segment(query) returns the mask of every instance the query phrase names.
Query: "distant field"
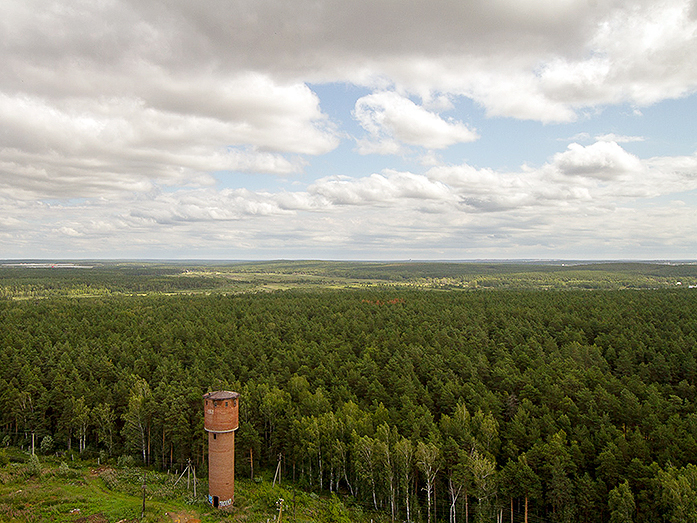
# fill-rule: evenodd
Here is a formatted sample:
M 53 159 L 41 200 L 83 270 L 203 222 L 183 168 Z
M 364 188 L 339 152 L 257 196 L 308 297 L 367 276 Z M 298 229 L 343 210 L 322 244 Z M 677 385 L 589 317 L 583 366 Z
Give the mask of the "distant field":
M 391 262 L 272 261 L 266 262 L 102 262 L 75 262 L 5 263 L 0 266 L 0 298 L 19 299 L 59 296 L 80 297 L 115 295 L 202 293 L 241 293 L 299 289 L 393 287 L 466 290 L 483 289 L 639 289 L 678 287 L 688 288 L 697 286 L 697 263 L 541 263 Z

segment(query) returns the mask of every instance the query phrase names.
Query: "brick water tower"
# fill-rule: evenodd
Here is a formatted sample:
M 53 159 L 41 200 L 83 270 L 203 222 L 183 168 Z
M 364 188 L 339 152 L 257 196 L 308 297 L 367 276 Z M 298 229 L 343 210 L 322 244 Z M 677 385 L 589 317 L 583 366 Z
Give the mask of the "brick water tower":
M 204 420 L 204 427 L 208 434 L 209 502 L 216 508 L 223 508 L 230 507 L 234 500 L 234 438 L 238 425 L 239 393 L 228 391 L 216 391 L 207 393 L 203 396 L 205 413 Z

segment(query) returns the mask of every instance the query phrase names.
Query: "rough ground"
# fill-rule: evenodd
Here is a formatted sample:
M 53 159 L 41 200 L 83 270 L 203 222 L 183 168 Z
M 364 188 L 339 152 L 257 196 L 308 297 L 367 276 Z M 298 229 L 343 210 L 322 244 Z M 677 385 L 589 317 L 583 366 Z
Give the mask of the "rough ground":
M 182 512 L 176 513 L 168 513 L 168 515 L 172 520 L 173 523 L 200 523 L 201 520 L 195 517 L 192 513 Z

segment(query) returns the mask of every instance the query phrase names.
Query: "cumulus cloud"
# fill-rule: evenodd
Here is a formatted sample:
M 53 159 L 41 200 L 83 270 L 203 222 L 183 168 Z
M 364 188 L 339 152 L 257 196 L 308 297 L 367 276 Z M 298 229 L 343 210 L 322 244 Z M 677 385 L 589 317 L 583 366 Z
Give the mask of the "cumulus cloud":
M 456 143 L 472 142 L 478 138 L 477 134 L 461 122 L 441 118 L 438 114 L 431 112 L 416 104 L 411 100 L 393 92 L 379 92 L 361 98 L 355 103 L 354 117 L 369 134 L 369 138 L 359 141 L 359 152 L 366 154 L 375 152 L 379 153 L 394 154 L 399 150 L 401 143 L 432 149 L 443 149 Z
M 628 101 L 640 105 L 649 105 L 663 99 L 680 97 L 692 92 L 697 88 L 697 75 L 693 68 L 682 66 L 687 58 L 688 63 L 697 59 L 697 20 L 692 2 L 687 0 L 676 0 L 667 2 L 617 6 L 607 12 L 585 44 L 589 56 L 578 59 L 562 55 L 548 61 L 542 66 L 540 74 L 540 87 L 547 97 L 575 106 L 590 105 Z
M 394 202 L 405 199 L 418 200 L 452 200 L 452 195 L 447 187 L 441 182 L 429 180 L 427 177 L 410 173 L 392 172 L 387 172 L 358 179 L 344 177 L 326 178 L 318 180 L 308 188 L 308 193 L 318 195 L 335 205 L 364 205 L 372 203 L 385 203 Z
M 166 256 L 205 253 L 255 252 L 272 256 L 281 248 L 286 254 L 328 256 L 331 249 L 344 250 L 356 258 L 377 258 L 393 249 L 418 257 L 455 256 L 465 247 L 471 256 L 495 252 L 502 257 L 549 254 L 582 257 L 585 248 L 595 253 L 638 253 L 659 236 L 667 247 L 681 253 L 692 244 L 686 241 L 697 222 L 693 206 L 678 203 L 683 194 L 697 190 L 697 156 L 664 157 L 635 161 L 617 145 L 605 149 L 609 142 L 598 142 L 587 147 L 575 146 L 557 154 L 538 167 L 523 167 L 514 171 L 480 169 L 467 164 L 435 166 L 422 174 L 390 170 L 366 176 L 322 178 L 299 191 L 253 191 L 245 189 L 186 188 L 118 196 L 111 200 L 88 199 L 73 203 L 24 203 L 20 205 L 0 187 L 0 216 L 12 215 L 12 233 L 2 232 L 0 239 L 28 249 L 49 249 L 55 238 L 64 238 L 75 252 L 109 252 L 118 247 L 127 256 L 144 243 Z M 53 228 L 41 231 L 32 227 L 37 221 L 52 222 Z M 653 202 L 654 197 L 669 197 L 665 203 Z M 661 231 L 668 219 L 671 231 Z M 613 175 L 620 164 L 622 176 Z M 594 166 L 602 175 L 590 174 Z
M 545 164 L 537 168 L 525 167 L 513 172 L 501 172 L 488 169 L 478 169 L 467 164 L 435 167 L 426 172 L 431 180 L 444 183 L 458 195 L 463 203 L 475 210 L 483 212 L 534 209 L 544 214 L 548 208 L 588 212 L 593 209 L 625 205 L 640 198 L 653 198 L 661 195 L 697 189 L 697 164 L 694 156 L 656 158 L 642 160 L 627 152 L 614 142 L 599 141 L 586 147 L 573 143 L 565 151 L 557 153 Z
M 252 78 L 245 88 L 256 92 L 258 114 L 253 118 L 247 116 L 247 107 L 242 114 L 232 115 L 232 106 L 255 105 L 251 95 L 227 104 L 229 113 L 216 117 L 198 113 L 187 114 L 150 105 L 143 99 L 131 98 L 51 100 L 23 95 L 0 94 L 0 124 L 5 130 L 0 141 L 0 183 L 12 183 L 46 197 L 78 197 L 98 194 L 99 190 L 145 190 L 153 181 L 163 184 L 211 184 L 212 180 L 209 173 L 222 170 L 287 174 L 301 171 L 304 163 L 300 155 L 325 153 L 334 148 L 338 142 L 318 108 L 318 99 L 305 87 L 277 87 L 266 79 Z M 265 116 L 258 90 L 265 88 L 271 92 L 266 98 L 273 107 L 283 98 L 284 110 L 268 107 Z
M 697 60 L 696 18 L 691 0 L 597 2 L 570 0 L 559 2 L 456 1 L 439 0 L 426 4 L 360 0 L 352 2 L 299 0 L 290 4 L 261 0 L 239 0 L 232 4 L 217 0 L 194 6 L 181 2 L 162 3 L 121 1 L 89 4 L 29 1 L 4 3 L 3 30 L 6 43 L 0 51 L 8 89 L 24 91 L 29 85 L 36 96 L 116 96 L 141 97 L 154 107 L 237 120 L 246 105 L 250 113 L 271 115 L 268 104 L 275 99 L 282 112 L 295 106 L 275 97 L 267 85 L 256 88 L 247 80 L 243 92 L 252 98 L 250 105 L 233 103 L 242 92 L 234 86 L 237 72 L 254 72 L 302 92 L 303 82 L 344 82 L 372 86 L 388 84 L 425 96 L 435 92 L 471 96 L 492 114 L 549 121 L 570 121 L 579 107 L 627 100 L 643 105 L 692 92 L 697 88 L 697 71 L 683 65 Z
M 554 166 L 563 174 L 569 176 L 584 176 L 601 180 L 610 180 L 626 175 L 639 175 L 643 169 L 641 162 L 637 157 L 628 153 L 614 142 L 599 141 L 592 145 L 585 147 L 575 143 L 569 145 L 567 151 L 555 155 L 553 159 Z

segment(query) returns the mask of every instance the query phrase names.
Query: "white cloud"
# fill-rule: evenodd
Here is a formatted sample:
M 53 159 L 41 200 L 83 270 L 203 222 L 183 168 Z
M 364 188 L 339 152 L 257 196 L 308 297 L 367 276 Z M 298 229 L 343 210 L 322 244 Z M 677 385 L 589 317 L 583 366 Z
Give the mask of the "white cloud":
M 657 3 L 643 3 L 620 5 L 607 12 L 597 25 L 594 33 L 585 44 L 591 56 L 579 59 L 561 55 L 545 63 L 540 76 L 542 90 L 550 99 L 559 100 L 573 107 L 628 101 L 640 105 L 649 105 L 665 99 L 680 97 L 697 90 L 697 73 L 694 68 L 686 65 L 697 61 L 697 20 L 692 2 L 688 0 L 674 0 Z
M 463 94 L 471 97 L 480 103 L 486 108 L 489 117 L 510 117 L 526 120 L 536 120 L 546 123 L 570 122 L 576 120 L 577 115 L 569 103 L 552 99 L 541 90 L 537 76 L 529 71 L 504 70 L 498 71 L 478 71 L 474 73 L 470 84 L 463 90 Z
M 64 238 L 63 256 L 81 252 L 96 256 L 116 250 L 128 257 L 146 245 L 163 256 L 193 256 L 201 252 L 230 258 L 246 253 L 327 256 L 335 249 L 349 257 L 375 259 L 393 252 L 422 257 L 462 257 L 463 248 L 471 256 L 523 257 L 527 256 L 580 257 L 584 252 L 610 256 L 635 255 L 658 243 L 678 254 L 692 247 L 697 217 L 693 206 L 675 203 L 690 191 L 697 191 L 697 156 L 653 158 L 636 162 L 616 144 L 601 141 L 587 147 L 575 146 L 553 156 L 546 164 L 510 172 L 474 168 L 468 164 L 432 167 L 424 174 L 389 171 L 362 177 L 332 177 L 320 179 L 299 192 L 252 191 L 244 189 L 184 188 L 174 191 L 116 195 L 113 199 L 87 199 L 71 203 L 41 204 L 17 201 L 0 187 L 0 216 L 12 216 L 12 221 L 3 220 L 13 231 L 0 233 L 0 243 L 12 243 L 17 253 L 55 255 L 54 240 Z M 608 175 L 621 164 L 622 176 Z M 35 223 L 52 223 L 49 229 L 37 228 Z M 592 165 L 604 174 L 589 173 Z
M 596 140 L 606 142 L 626 143 L 637 142 L 641 142 L 645 140 L 645 138 L 640 136 L 631 136 L 617 135 L 613 133 L 609 133 L 607 134 L 595 136 Z
M 212 183 L 209 173 L 222 170 L 287 174 L 301 171 L 305 162 L 299 155 L 324 153 L 335 147 L 338 141 L 319 110 L 317 97 L 305 86 L 278 87 L 265 79 L 254 77 L 248 81 L 239 79 L 234 89 L 256 93 L 240 97 L 237 101 L 217 101 L 219 105 L 227 107 L 229 114 L 217 116 L 182 112 L 151 106 L 143 99 L 111 98 L 52 100 L 24 95 L 0 94 L 0 125 L 5 131 L 0 142 L 0 184 L 11 184 L 44 197 L 74 197 L 95 195 L 102 191 L 127 190 L 145 190 L 153 182 L 169 185 L 180 184 L 206 185 Z M 189 103 L 193 112 L 195 105 L 193 97 Z M 266 112 L 262 106 L 264 99 L 268 101 Z M 233 106 L 239 106 L 238 114 L 233 114 Z M 198 93 L 205 104 L 204 93 Z M 260 94 L 266 88 L 267 95 Z
M 553 159 L 553 165 L 561 173 L 568 176 L 583 176 L 606 181 L 627 175 L 628 176 L 641 174 L 643 170 L 641 162 L 637 157 L 628 153 L 615 142 L 600 141 L 585 147 L 575 143 L 569 145 L 567 151 L 555 155 Z
M 398 151 L 400 143 L 432 149 L 443 149 L 456 143 L 464 143 L 476 140 L 478 135 L 461 122 L 443 119 L 437 114 L 427 110 L 395 92 L 379 92 L 361 98 L 355 103 L 354 117 L 369 134 L 369 138 L 359 143 L 359 150 L 364 154 L 373 152 L 393 154 Z
M 357 179 L 339 177 L 327 178 L 318 180 L 308 188 L 308 193 L 322 197 L 333 205 L 378 205 L 391 204 L 405 200 L 436 200 L 445 201 L 452 200 L 453 196 L 445 185 L 437 181 L 432 181 L 423 176 L 410 173 L 392 172 L 386 172 Z
M 435 93 L 471 96 L 491 114 L 549 121 L 571 121 L 580 107 L 626 100 L 643 105 L 693 92 L 697 87 L 695 31 L 697 22 L 691 0 L 592 2 L 586 0 L 519 2 L 475 0 L 468 3 L 440 0 L 426 4 L 360 0 L 354 2 L 297 0 L 290 4 L 260 0 L 238 0 L 234 5 L 218 0 L 193 7 L 185 2 L 168 3 L 115 1 L 86 4 L 24 0 L 2 4 L 4 44 L 0 49 L 7 91 L 28 92 L 36 96 L 123 97 L 144 99 L 147 105 L 160 110 L 238 121 L 247 106 L 248 114 L 275 117 L 297 107 L 275 88 L 296 90 L 292 97 L 304 98 L 303 83 L 336 81 L 373 86 L 393 86 L 428 99 Z M 239 72 L 275 79 L 269 85 L 237 80 Z M 296 151 L 297 143 L 284 145 Z

